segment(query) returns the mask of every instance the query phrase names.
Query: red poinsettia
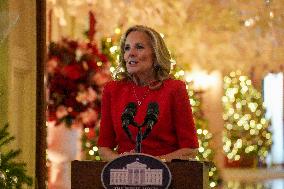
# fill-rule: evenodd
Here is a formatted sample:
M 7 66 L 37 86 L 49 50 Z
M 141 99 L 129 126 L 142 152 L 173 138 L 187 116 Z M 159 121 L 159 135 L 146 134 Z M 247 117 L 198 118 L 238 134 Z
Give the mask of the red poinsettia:
M 64 122 L 69 127 L 73 125 L 88 127 L 94 127 L 95 123 L 98 121 L 100 112 L 100 97 L 102 89 L 105 83 L 111 79 L 111 76 L 109 70 L 109 63 L 106 55 L 100 53 L 96 45 L 92 43 L 83 43 L 65 38 L 56 43 L 54 42 L 50 43 L 49 48 L 47 65 L 48 81 L 48 109 L 47 113 L 49 121 L 56 121 L 57 124 Z

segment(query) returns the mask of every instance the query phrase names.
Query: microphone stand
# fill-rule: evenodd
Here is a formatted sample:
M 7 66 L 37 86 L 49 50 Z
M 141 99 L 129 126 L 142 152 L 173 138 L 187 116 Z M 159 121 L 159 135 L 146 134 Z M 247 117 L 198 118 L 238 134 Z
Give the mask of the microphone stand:
M 134 125 L 133 126 L 138 128 L 138 133 L 136 137 L 136 140 L 135 153 L 141 153 L 141 146 L 143 145 L 141 145 L 143 138 L 142 131 L 142 127 L 146 126 L 144 125 L 146 124 L 139 125 L 135 122 L 134 122 L 130 125 Z
M 135 152 L 137 153 L 141 153 L 141 149 L 142 137 L 142 128 L 143 124 L 142 126 L 138 126 L 138 133 L 136 139 L 136 143 Z

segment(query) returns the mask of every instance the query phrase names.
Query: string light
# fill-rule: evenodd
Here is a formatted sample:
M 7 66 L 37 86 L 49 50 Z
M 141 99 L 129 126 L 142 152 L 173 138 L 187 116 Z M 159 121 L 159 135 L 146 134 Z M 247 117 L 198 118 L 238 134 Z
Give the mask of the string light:
M 210 149 L 210 141 L 212 138 L 212 133 L 207 129 L 208 127 L 208 123 L 206 119 L 204 117 L 203 113 L 201 109 L 202 98 L 201 97 L 202 92 L 196 92 L 194 91 L 192 86 L 191 85 L 193 81 L 191 79 L 187 79 L 187 88 L 190 99 L 190 104 L 191 104 L 197 130 L 199 147 L 198 150 L 198 154 L 196 158 L 198 160 L 205 160 L 213 162 L 214 160 L 214 154 L 212 149 Z M 213 165 L 209 170 L 209 187 L 214 189 L 217 185 L 219 179 L 218 174 L 217 168 Z M 184 72 L 180 70 L 175 72 L 176 76 L 180 77 Z M 192 77 L 188 77 L 186 78 L 190 78 Z
M 115 34 L 120 34 L 121 33 L 121 29 L 120 28 L 116 28 L 115 30 Z
M 93 151 L 97 152 L 98 151 L 98 147 L 96 146 L 94 146 L 93 149 Z
M 222 101 L 224 109 L 223 117 L 225 124 L 225 129 L 223 137 L 223 150 L 227 155 L 228 159 L 236 161 L 241 159 L 242 156 L 249 155 L 253 155 L 254 157 L 258 157 L 262 160 L 264 160 L 268 153 L 271 147 L 271 134 L 269 130 L 269 122 L 264 118 L 265 110 L 261 96 L 261 94 L 253 87 L 250 79 L 246 76 L 242 75 L 240 71 L 232 72 L 227 76 L 224 77 L 224 96 L 222 97 Z
M 109 43 L 113 42 L 111 41 L 113 40 L 109 37 L 105 40 Z
M 103 63 L 100 61 L 98 61 L 97 64 L 97 66 L 102 66 Z

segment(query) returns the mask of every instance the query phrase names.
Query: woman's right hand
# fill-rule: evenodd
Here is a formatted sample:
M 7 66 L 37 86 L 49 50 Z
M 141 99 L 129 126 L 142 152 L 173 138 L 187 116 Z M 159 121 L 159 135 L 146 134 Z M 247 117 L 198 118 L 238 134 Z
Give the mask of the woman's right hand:
M 133 149 L 128 152 L 124 152 L 119 155 L 129 155 L 135 153 L 135 149 Z
M 120 156 L 119 154 L 108 147 L 99 147 L 99 154 L 102 160 L 105 161 L 111 161 L 119 157 Z

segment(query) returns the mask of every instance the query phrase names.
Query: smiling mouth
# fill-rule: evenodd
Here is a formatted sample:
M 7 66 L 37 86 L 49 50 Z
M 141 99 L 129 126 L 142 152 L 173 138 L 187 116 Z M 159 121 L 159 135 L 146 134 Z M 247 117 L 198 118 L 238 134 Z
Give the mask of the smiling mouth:
M 135 61 L 131 60 L 132 61 L 128 61 L 128 64 L 133 65 L 135 65 L 139 62 Z

